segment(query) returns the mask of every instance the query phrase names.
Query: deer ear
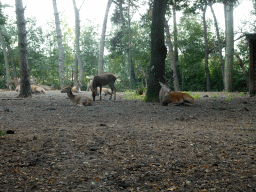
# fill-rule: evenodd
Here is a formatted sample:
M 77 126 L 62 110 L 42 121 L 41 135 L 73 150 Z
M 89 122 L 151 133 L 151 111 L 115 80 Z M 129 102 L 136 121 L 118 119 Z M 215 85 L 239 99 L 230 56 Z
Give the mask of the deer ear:
M 163 84 L 162 82 L 161 82 L 158 83 L 161 85 L 162 88 Z

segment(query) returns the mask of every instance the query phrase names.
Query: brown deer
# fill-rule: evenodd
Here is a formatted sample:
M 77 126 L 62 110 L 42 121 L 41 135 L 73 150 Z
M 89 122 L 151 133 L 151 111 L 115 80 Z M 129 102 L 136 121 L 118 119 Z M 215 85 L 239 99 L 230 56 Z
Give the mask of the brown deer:
M 92 102 L 90 98 L 79 95 L 75 95 L 72 93 L 73 83 L 72 84 L 66 87 L 61 90 L 61 93 L 67 93 L 68 97 L 71 101 L 71 104 L 74 105 L 81 105 L 88 106 L 92 105 Z
M 47 91 L 54 90 L 54 85 L 49 86 L 41 84 L 36 85 L 42 88 Z
M 95 97 L 97 93 L 97 87 L 100 87 L 100 101 L 101 99 L 102 86 L 104 85 L 109 85 L 109 86 L 111 89 L 111 95 L 109 101 L 110 99 L 111 101 L 113 92 L 114 92 L 114 101 L 116 98 L 116 90 L 114 86 L 114 84 L 117 78 L 117 76 L 112 73 L 102 73 L 104 74 L 99 74 L 94 76 L 92 83 L 92 93 L 93 101 L 95 101 Z
M 31 85 L 31 90 L 32 94 L 38 94 L 42 93 L 45 94 L 46 92 L 43 88 L 35 85 Z M 20 92 L 20 85 L 18 85 L 15 90 L 15 91 Z
M 168 87 L 168 82 L 164 84 L 164 83 L 159 82 L 162 88 L 160 89 L 159 96 L 160 103 L 162 103 L 162 105 L 166 106 L 170 103 L 173 103 L 178 105 L 183 104 L 189 105 L 187 104 L 189 103 L 194 103 L 194 98 L 192 97 L 187 93 L 180 92 L 176 91 L 171 91 Z
M 103 87 L 102 86 L 102 90 L 105 95 L 103 96 L 112 95 L 111 89 Z M 89 84 L 88 82 L 87 87 L 87 91 L 92 91 L 92 84 Z M 97 91 L 96 96 L 99 96 L 99 93 L 100 89 L 101 88 L 97 87 Z

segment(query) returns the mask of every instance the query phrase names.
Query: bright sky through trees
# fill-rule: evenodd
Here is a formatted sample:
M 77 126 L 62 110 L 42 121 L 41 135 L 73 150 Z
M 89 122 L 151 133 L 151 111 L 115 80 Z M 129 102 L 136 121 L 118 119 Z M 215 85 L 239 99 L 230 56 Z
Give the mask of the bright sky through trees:
M 44 1 L 36 0 L 23 0 L 23 5 L 26 6 L 25 17 L 30 17 L 34 16 L 38 22 L 37 26 L 45 26 L 46 23 L 51 20 L 54 20 L 52 0 L 42 0 Z M 81 26 L 85 23 L 85 20 L 89 19 L 95 23 L 100 25 L 99 29 L 101 32 L 101 26 L 103 22 L 106 7 L 107 3 L 107 0 L 95 0 L 91 1 L 85 0 L 80 12 Z M 234 20 L 235 30 L 238 29 L 238 25 L 241 25 L 241 21 L 248 19 L 248 14 L 252 9 L 253 11 L 252 0 L 242 0 L 240 5 L 234 9 Z M 70 26 L 70 27 L 74 27 L 75 21 L 74 12 L 73 7 L 72 0 L 57 0 L 58 10 L 61 12 L 60 17 L 60 19 L 66 19 Z M 219 23 L 221 24 L 221 28 L 224 29 L 224 12 L 222 3 L 214 6 L 213 7 Z M 8 4 L 14 7 L 4 9 L 4 13 L 11 16 L 15 19 L 15 1 L 5 0 L 1 0 L 2 4 Z M 81 7 L 83 0 L 76 0 L 77 7 Z M 109 19 L 116 5 L 112 4 L 109 15 Z M 212 17 L 209 7 L 207 10 L 207 16 L 212 19 Z M 142 9 L 140 14 L 143 14 L 143 9 Z M 61 18 L 61 17 L 65 16 L 67 18 Z M 110 22 L 108 22 L 108 26 L 110 26 Z

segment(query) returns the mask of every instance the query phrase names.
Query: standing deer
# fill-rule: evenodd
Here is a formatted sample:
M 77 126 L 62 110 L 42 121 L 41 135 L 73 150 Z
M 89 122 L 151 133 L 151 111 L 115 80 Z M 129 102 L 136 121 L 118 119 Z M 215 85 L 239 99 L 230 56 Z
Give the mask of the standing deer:
M 92 93 L 93 101 L 95 101 L 95 99 L 97 92 L 97 87 L 100 87 L 100 101 L 101 99 L 102 86 L 104 85 L 109 85 L 109 86 L 111 90 L 111 95 L 109 100 L 111 100 L 113 92 L 114 92 L 114 101 L 116 98 L 116 87 L 115 89 L 114 84 L 117 78 L 117 76 L 112 73 L 102 73 L 104 74 L 99 74 L 94 76 L 92 83 Z

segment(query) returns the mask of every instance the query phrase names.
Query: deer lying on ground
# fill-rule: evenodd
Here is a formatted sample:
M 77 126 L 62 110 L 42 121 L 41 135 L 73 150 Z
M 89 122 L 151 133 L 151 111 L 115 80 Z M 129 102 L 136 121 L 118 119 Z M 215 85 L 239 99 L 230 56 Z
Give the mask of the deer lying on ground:
M 113 73 L 102 73 L 104 74 L 99 74 L 94 76 L 92 83 L 92 93 L 93 101 L 95 101 L 95 97 L 97 93 L 97 87 L 100 87 L 100 101 L 101 99 L 102 86 L 104 85 L 109 85 L 109 86 L 111 89 L 111 95 L 109 100 L 111 100 L 113 92 L 114 92 L 114 101 L 116 98 L 116 90 L 114 86 L 114 84 L 117 78 Z
M 81 93 L 81 89 L 82 85 L 80 81 L 77 81 L 73 87 L 72 90 L 73 93 Z
M 180 92 L 172 91 L 168 88 L 168 84 L 166 84 L 159 82 L 162 88 L 160 89 L 159 96 L 160 103 L 162 103 L 162 105 L 166 106 L 170 103 L 174 103 L 179 105 L 182 104 L 190 103 L 194 103 L 194 98 L 189 95 L 190 94 Z
M 102 86 L 102 91 L 105 95 L 103 96 L 112 95 L 112 93 L 111 89 L 103 87 Z M 88 89 L 87 87 L 87 91 L 92 91 L 92 84 L 87 85 Z M 96 96 L 99 96 L 100 89 L 101 88 L 97 87 L 97 91 Z
M 47 91 L 54 90 L 54 85 L 49 86 L 40 84 L 36 85 L 42 88 Z
M 91 106 L 92 104 L 92 102 L 90 98 L 83 96 L 79 95 L 75 95 L 72 93 L 73 83 L 72 84 L 66 87 L 61 90 L 61 93 L 67 93 L 68 97 L 71 101 L 71 104 L 74 105 L 78 105 Z
M 42 93 L 45 94 L 46 93 L 44 89 L 41 87 L 35 85 L 31 85 L 31 90 L 32 94 L 38 94 Z M 15 91 L 20 92 L 20 85 L 18 85 L 15 90 Z

